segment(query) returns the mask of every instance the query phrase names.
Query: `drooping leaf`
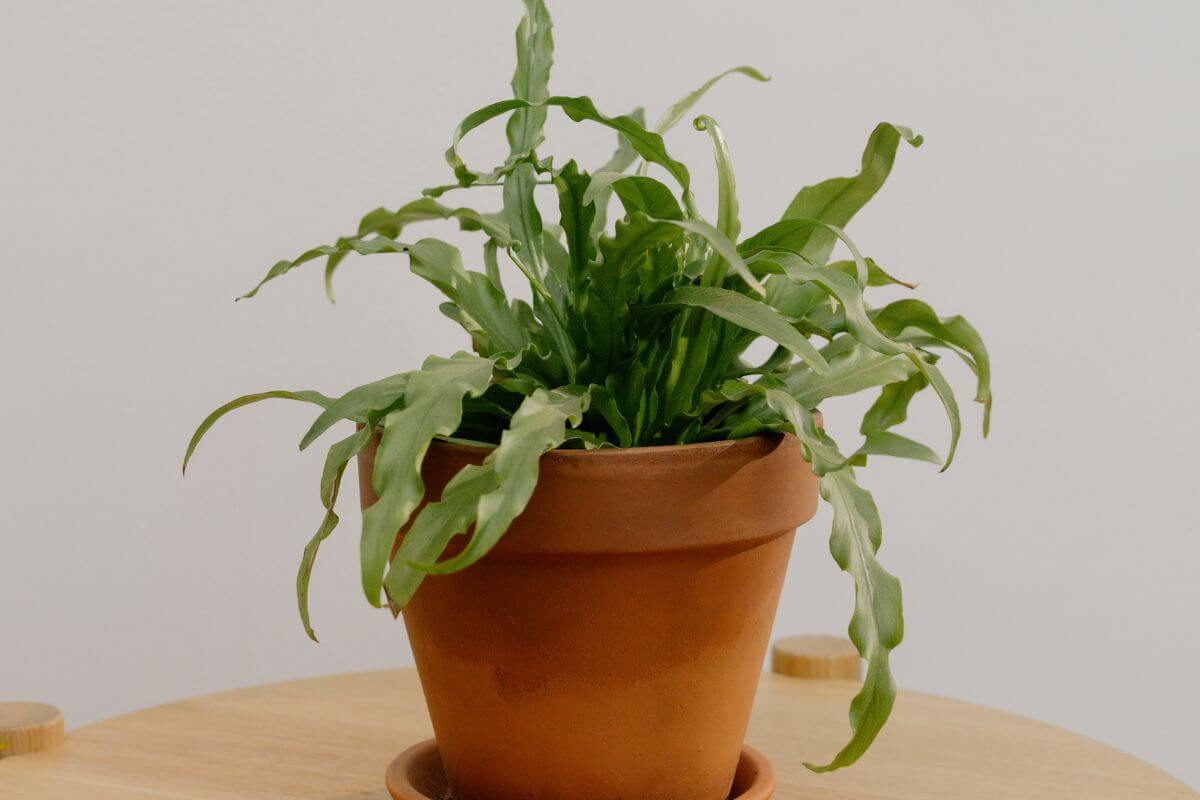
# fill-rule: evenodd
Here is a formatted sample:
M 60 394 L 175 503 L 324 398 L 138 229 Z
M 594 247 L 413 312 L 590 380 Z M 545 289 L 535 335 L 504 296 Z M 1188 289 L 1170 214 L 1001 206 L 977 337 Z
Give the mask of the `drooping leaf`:
M 408 251 L 408 245 L 384 236 L 376 236 L 372 238 L 346 237 L 339 239 L 335 245 L 324 245 L 309 249 L 293 260 L 283 260 L 275 263 L 261 280 L 251 290 L 237 298 L 237 300 L 249 299 L 255 296 L 265 284 L 310 261 L 323 257 L 343 256 L 352 252 L 364 255 L 371 255 L 385 253 L 403 253 Z
M 880 329 L 898 337 L 906 328 L 913 328 L 923 331 L 950 348 L 960 348 L 968 353 L 976 366 L 977 378 L 976 401 L 985 405 L 983 435 L 988 433 L 992 403 L 990 358 L 984 341 L 976 329 L 963 316 L 941 317 L 926 303 L 913 299 L 904 299 L 890 304 L 877 312 L 872 319 Z
M 446 484 L 440 500 L 426 505 L 416 517 L 391 562 L 384 584 L 390 607 L 397 612 L 405 607 L 428 573 L 413 566 L 435 562 L 456 534 L 465 533 L 477 516 L 479 499 L 497 489 L 497 478 L 491 463 L 482 466 L 466 465 Z
M 921 443 L 890 431 L 876 429 L 867 432 L 864 442 L 849 459 L 850 464 L 860 466 L 866 463 L 866 457 L 870 455 L 880 455 L 922 461 L 937 464 L 941 463 L 941 458 L 929 447 Z
M 338 496 L 341 482 L 347 463 L 366 448 L 374 434 L 378 414 L 372 413 L 364 426 L 353 434 L 334 444 L 328 451 L 322 474 L 320 489 L 321 502 L 326 511 L 318 530 L 304 549 L 296 580 L 297 602 L 302 623 L 307 635 L 314 641 L 318 641 L 310 620 L 308 600 L 308 590 L 312 571 L 318 551 L 324 540 L 328 538 L 339 523 L 339 518 L 334 509 Z
M 347 255 L 354 253 L 365 255 L 407 252 L 409 246 L 395 240 L 406 226 L 418 222 L 436 220 L 456 220 L 463 231 L 484 231 L 507 247 L 513 244 L 507 225 L 496 215 L 482 213 L 470 208 L 445 206 L 425 196 L 393 211 L 385 208 L 377 208 L 363 216 L 356 235 L 340 237 L 334 244 L 311 248 L 292 260 L 282 260 L 273 265 L 261 281 L 237 300 L 253 298 L 265 284 L 304 264 L 322 257 L 326 258 L 325 285 L 327 295 L 332 302 L 334 298 L 332 283 L 336 271 Z
M 838 451 L 835 443 L 819 427 L 811 410 L 782 388 L 778 387 L 774 381 L 765 381 L 754 388 L 761 388 L 766 405 L 782 417 L 788 424 L 791 430 L 800 440 L 804 447 L 804 451 L 812 469 L 816 475 L 823 476 L 830 471 L 843 468 L 846 461 Z
M 858 284 L 837 271 L 813 264 L 803 257 L 792 254 L 776 254 L 770 257 L 792 280 L 813 282 L 821 286 L 840 302 L 845 316 L 845 323 L 851 334 L 863 344 L 885 355 L 904 355 L 925 378 L 943 403 L 951 428 L 951 439 L 947 457 L 943 470 L 950 465 L 956 449 L 961 429 L 958 407 L 952 390 L 938 368 L 924 358 L 917 348 L 908 343 L 895 341 L 884 334 L 868 314 Z M 907 304 L 920 303 L 914 300 L 898 301 L 892 325 L 902 328 L 908 324 L 899 320 L 920 319 L 922 325 L 935 326 L 939 331 L 944 329 L 930 308 L 928 314 L 918 313 L 918 309 Z M 972 330 L 968 324 L 965 329 L 959 326 L 954 331 L 961 334 Z M 982 340 L 976 336 L 971 345 L 982 345 Z
M 300 449 L 303 450 L 337 422 L 341 420 L 363 421 L 369 412 L 384 411 L 402 400 L 409 378 L 410 373 L 401 373 L 353 389 L 328 404 L 323 412 L 314 422 L 300 442 Z
M 383 433 L 377 450 L 372 483 L 379 500 L 364 510 L 361 546 L 362 582 L 367 599 L 375 606 L 380 606 L 380 592 L 389 554 L 396 535 L 420 502 L 424 489 L 419 469 L 431 440 L 437 436 L 449 436 L 458 428 L 462 413 L 463 397 L 482 395 L 490 383 L 495 361 L 460 352 L 451 358 L 429 357 L 419 371 L 411 373 L 405 393 L 405 407 L 387 414 L 383 422 Z
M 495 489 L 479 498 L 474 532 L 462 552 L 442 562 L 413 565 L 433 574 L 445 574 L 468 567 L 487 554 L 500 539 L 513 521 L 525 508 L 537 484 L 540 458 L 546 452 L 559 446 L 566 438 L 566 425 L 579 425 L 588 406 L 588 394 L 570 387 L 549 391 L 537 390 L 524 401 L 501 438 L 500 444 L 483 462 L 494 471 L 497 484 Z
M 224 415 L 238 408 L 268 399 L 286 399 L 312 403 L 327 408 L 334 403 L 333 399 L 314 391 L 306 390 L 294 391 L 277 390 L 260 393 L 248 394 L 233 400 L 216 409 L 203 420 L 191 438 L 185 452 L 181 471 L 186 472 L 187 466 L 199 442 L 210 428 Z
M 895 277 L 887 272 L 868 256 L 865 260 L 868 270 L 868 280 L 866 286 L 871 287 L 879 287 L 891 285 L 898 285 L 910 289 L 917 288 L 915 284 Z M 836 270 L 857 279 L 858 271 L 858 264 L 851 259 L 828 263 L 828 268 Z
M 408 224 L 425 221 L 455 219 L 463 231 L 485 231 L 492 241 L 499 241 L 502 246 L 510 247 L 514 245 L 508 226 L 499 215 L 481 213 L 471 208 L 461 207 L 454 208 L 443 205 L 430 197 L 422 197 L 393 211 L 382 207 L 371 211 L 361 219 L 356 237 L 344 238 L 361 238 L 374 234 L 393 239 L 397 238 Z M 340 251 L 327 257 L 325 272 L 325 285 L 327 297 L 334 303 L 333 279 L 338 268 L 348 253 Z
M 850 638 L 868 665 L 862 688 L 850 706 L 851 739 L 828 764 L 822 765 L 807 763 L 807 767 L 816 772 L 829 772 L 852 764 L 866 752 L 886 722 L 894 705 L 896 689 L 889 662 L 891 652 L 903 639 L 902 597 L 899 581 L 879 564 L 876 555 L 881 542 L 882 526 L 874 500 L 856 482 L 851 467 L 825 473 L 820 479 L 820 494 L 833 507 L 834 519 L 829 549 L 838 565 L 853 577 L 855 584 L 855 607 L 849 629 Z

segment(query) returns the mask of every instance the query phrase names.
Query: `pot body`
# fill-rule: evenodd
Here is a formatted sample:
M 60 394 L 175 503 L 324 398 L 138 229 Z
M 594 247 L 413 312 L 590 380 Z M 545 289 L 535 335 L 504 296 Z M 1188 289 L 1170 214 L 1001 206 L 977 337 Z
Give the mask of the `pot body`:
M 497 546 L 478 564 L 453 575 L 427 577 L 403 613 L 442 758 L 457 800 L 726 800 L 737 765 L 796 528 L 816 511 L 817 484 L 793 436 L 776 436 L 685 446 L 592 451 L 554 451 L 542 457 L 538 487 L 526 509 Z M 423 462 L 427 497 L 437 498 L 448 480 L 464 465 L 481 461 L 487 451 L 435 442 Z M 369 481 L 374 448 L 359 457 L 364 506 L 376 500 Z

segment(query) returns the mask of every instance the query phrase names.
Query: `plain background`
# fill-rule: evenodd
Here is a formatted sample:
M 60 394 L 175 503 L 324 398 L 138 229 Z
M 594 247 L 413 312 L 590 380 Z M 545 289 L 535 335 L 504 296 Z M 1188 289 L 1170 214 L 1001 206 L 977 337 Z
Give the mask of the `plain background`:
M 301 548 L 318 524 L 320 451 L 295 453 L 312 409 L 280 401 L 232 415 L 202 444 L 187 481 L 178 474 L 183 445 L 202 415 L 236 394 L 280 387 L 337 392 L 466 346 L 465 337 L 436 311 L 436 293 L 394 256 L 347 261 L 334 308 L 324 300 L 316 263 L 245 303 L 232 303 L 273 262 L 350 231 L 366 209 L 403 203 L 448 176 L 441 155 L 462 115 L 507 94 L 518 2 L 112 2 L 4 2 L 0 38 L 0 215 L 5 253 L 0 292 L 3 445 L 0 454 L 0 696 L 56 701 L 74 726 L 134 708 L 241 685 L 410 662 L 402 627 L 366 605 L 357 587 L 357 514 L 347 496 L 343 525 L 322 553 L 312 587 L 319 646 L 305 640 L 294 611 L 293 576 Z M 1200 107 L 1200 5 L 1193 2 L 826 3 L 608 0 L 605 4 L 556 1 L 556 92 L 590 94 L 611 114 L 645 103 L 651 116 L 719 69 L 750 62 L 775 76 L 771 85 L 730 78 L 696 109 L 720 120 L 731 145 L 748 233 L 774 220 L 801 185 L 855 171 L 868 131 L 880 119 L 909 125 L 928 136 L 924 148 L 902 151 L 889 185 L 850 228 L 861 247 L 895 273 L 921 282 L 921 294 L 943 313 L 964 313 L 985 333 L 995 361 L 996 412 L 991 440 L 981 441 L 967 376 L 957 371 L 969 425 L 957 464 L 946 474 L 905 462 L 874 463 L 864 476 L 885 514 L 884 562 L 904 580 L 908 631 L 894 664 L 901 685 L 994 706 L 1063 725 L 1138 755 L 1200 787 L 1195 719 L 1200 707 L 1196 381 Z M 845 631 L 852 590 L 826 553 L 827 512 L 799 536 L 776 633 Z M 550 152 L 573 153 L 594 169 L 613 148 L 610 134 L 554 118 Z M 693 166 L 702 200 L 713 199 L 707 138 L 683 124 L 668 144 Z M 927 398 L 909 431 L 944 448 L 944 424 Z M 484 167 L 503 152 L 498 124 L 469 142 L 466 153 Z M 835 431 L 854 431 L 855 402 L 825 408 Z M 498 199 L 485 194 L 457 198 L 487 207 Z

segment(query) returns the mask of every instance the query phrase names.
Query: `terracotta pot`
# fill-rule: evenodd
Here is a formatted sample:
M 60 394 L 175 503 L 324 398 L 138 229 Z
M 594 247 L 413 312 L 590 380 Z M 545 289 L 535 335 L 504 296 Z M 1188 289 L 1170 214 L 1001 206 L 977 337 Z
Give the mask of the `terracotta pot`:
M 725 800 L 733 782 L 796 527 L 814 515 L 818 486 L 792 435 L 693 445 L 593 451 L 553 451 L 542 458 L 538 487 L 525 511 L 486 558 L 460 573 L 427 578 L 403 613 L 443 762 L 457 800 Z M 447 481 L 465 464 L 481 462 L 487 450 L 435 442 L 422 466 L 427 497 L 437 498 Z M 370 485 L 374 447 L 358 458 L 363 506 L 376 500 Z

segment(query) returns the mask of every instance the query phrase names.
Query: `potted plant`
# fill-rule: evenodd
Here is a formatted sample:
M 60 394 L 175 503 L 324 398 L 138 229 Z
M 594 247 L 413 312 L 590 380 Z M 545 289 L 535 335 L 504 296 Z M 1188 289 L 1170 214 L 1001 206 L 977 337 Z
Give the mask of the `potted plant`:
M 896 694 L 888 657 L 902 638 L 900 586 L 876 559 L 882 527 L 873 499 L 856 481 L 855 470 L 876 454 L 939 462 L 930 448 L 894 432 L 915 395 L 930 387 L 950 422 L 949 466 L 960 434 L 959 407 L 938 365 L 940 354 L 959 356 L 976 375 L 976 399 L 990 410 L 989 359 L 980 335 L 961 316 L 942 317 L 916 298 L 870 307 L 863 292 L 879 285 L 910 287 L 861 254 L 842 229 L 884 183 L 900 144 L 922 141 L 905 127 L 882 123 L 869 135 L 860 173 L 803 187 L 776 222 L 743 237 L 730 151 L 714 119 L 696 116 L 693 127 L 711 140 L 719 185 L 715 222 L 705 221 L 692 194 L 690 169 L 669 154 L 663 138 L 719 79 L 732 75 L 767 80 L 750 66 L 725 71 L 678 101 L 650 128 L 641 111 L 609 117 L 587 97 L 550 96 L 551 22 L 542 0 L 525 0 L 511 97 L 473 111 L 458 125 L 446 156 L 455 179 L 396 209 L 379 208 L 363 216 L 356 233 L 274 265 L 256 288 L 308 262 L 324 258 L 326 290 L 347 255 L 404 254 L 414 272 L 446 296 L 440 310 L 467 330 L 473 352 L 461 351 L 330 398 L 313 391 L 274 391 L 237 398 L 206 417 L 188 446 L 184 465 L 213 422 L 232 409 L 268 398 L 300 399 L 323 409 L 299 444 L 303 450 L 339 422 L 356 428 L 329 448 L 319 488 L 326 515 L 303 553 L 296 583 L 300 616 L 311 637 L 306 587 L 318 549 L 339 522 L 334 509 L 347 463 L 357 458 L 362 502 L 362 584 L 369 602 L 404 615 L 444 764 L 457 797 L 606 798 L 722 799 L 733 778 L 795 529 L 813 515 L 818 493 L 833 507 L 832 555 L 856 584 L 850 635 L 867 664 L 866 679 L 850 710 L 852 738 L 819 772 L 849 766 L 865 752 L 888 718 Z M 592 170 L 537 155 L 549 113 L 615 130 L 619 144 L 607 163 Z M 826 399 L 863 392 L 877 394 L 862 422 L 863 445 L 845 454 L 825 432 L 815 408 Z M 458 145 L 475 127 L 505 118 L 510 157 L 493 170 L 479 171 L 462 160 Z M 482 269 L 468 269 L 459 250 L 438 239 L 408 237 L 409 226 L 440 219 L 483 235 Z M 501 208 L 484 212 L 440 198 L 480 187 Z M 514 299 L 505 287 L 519 274 L 532 300 Z M 756 362 L 746 350 L 763 339 L 774 351 Z M 849 256 L 832 261 L 839 242 Z

